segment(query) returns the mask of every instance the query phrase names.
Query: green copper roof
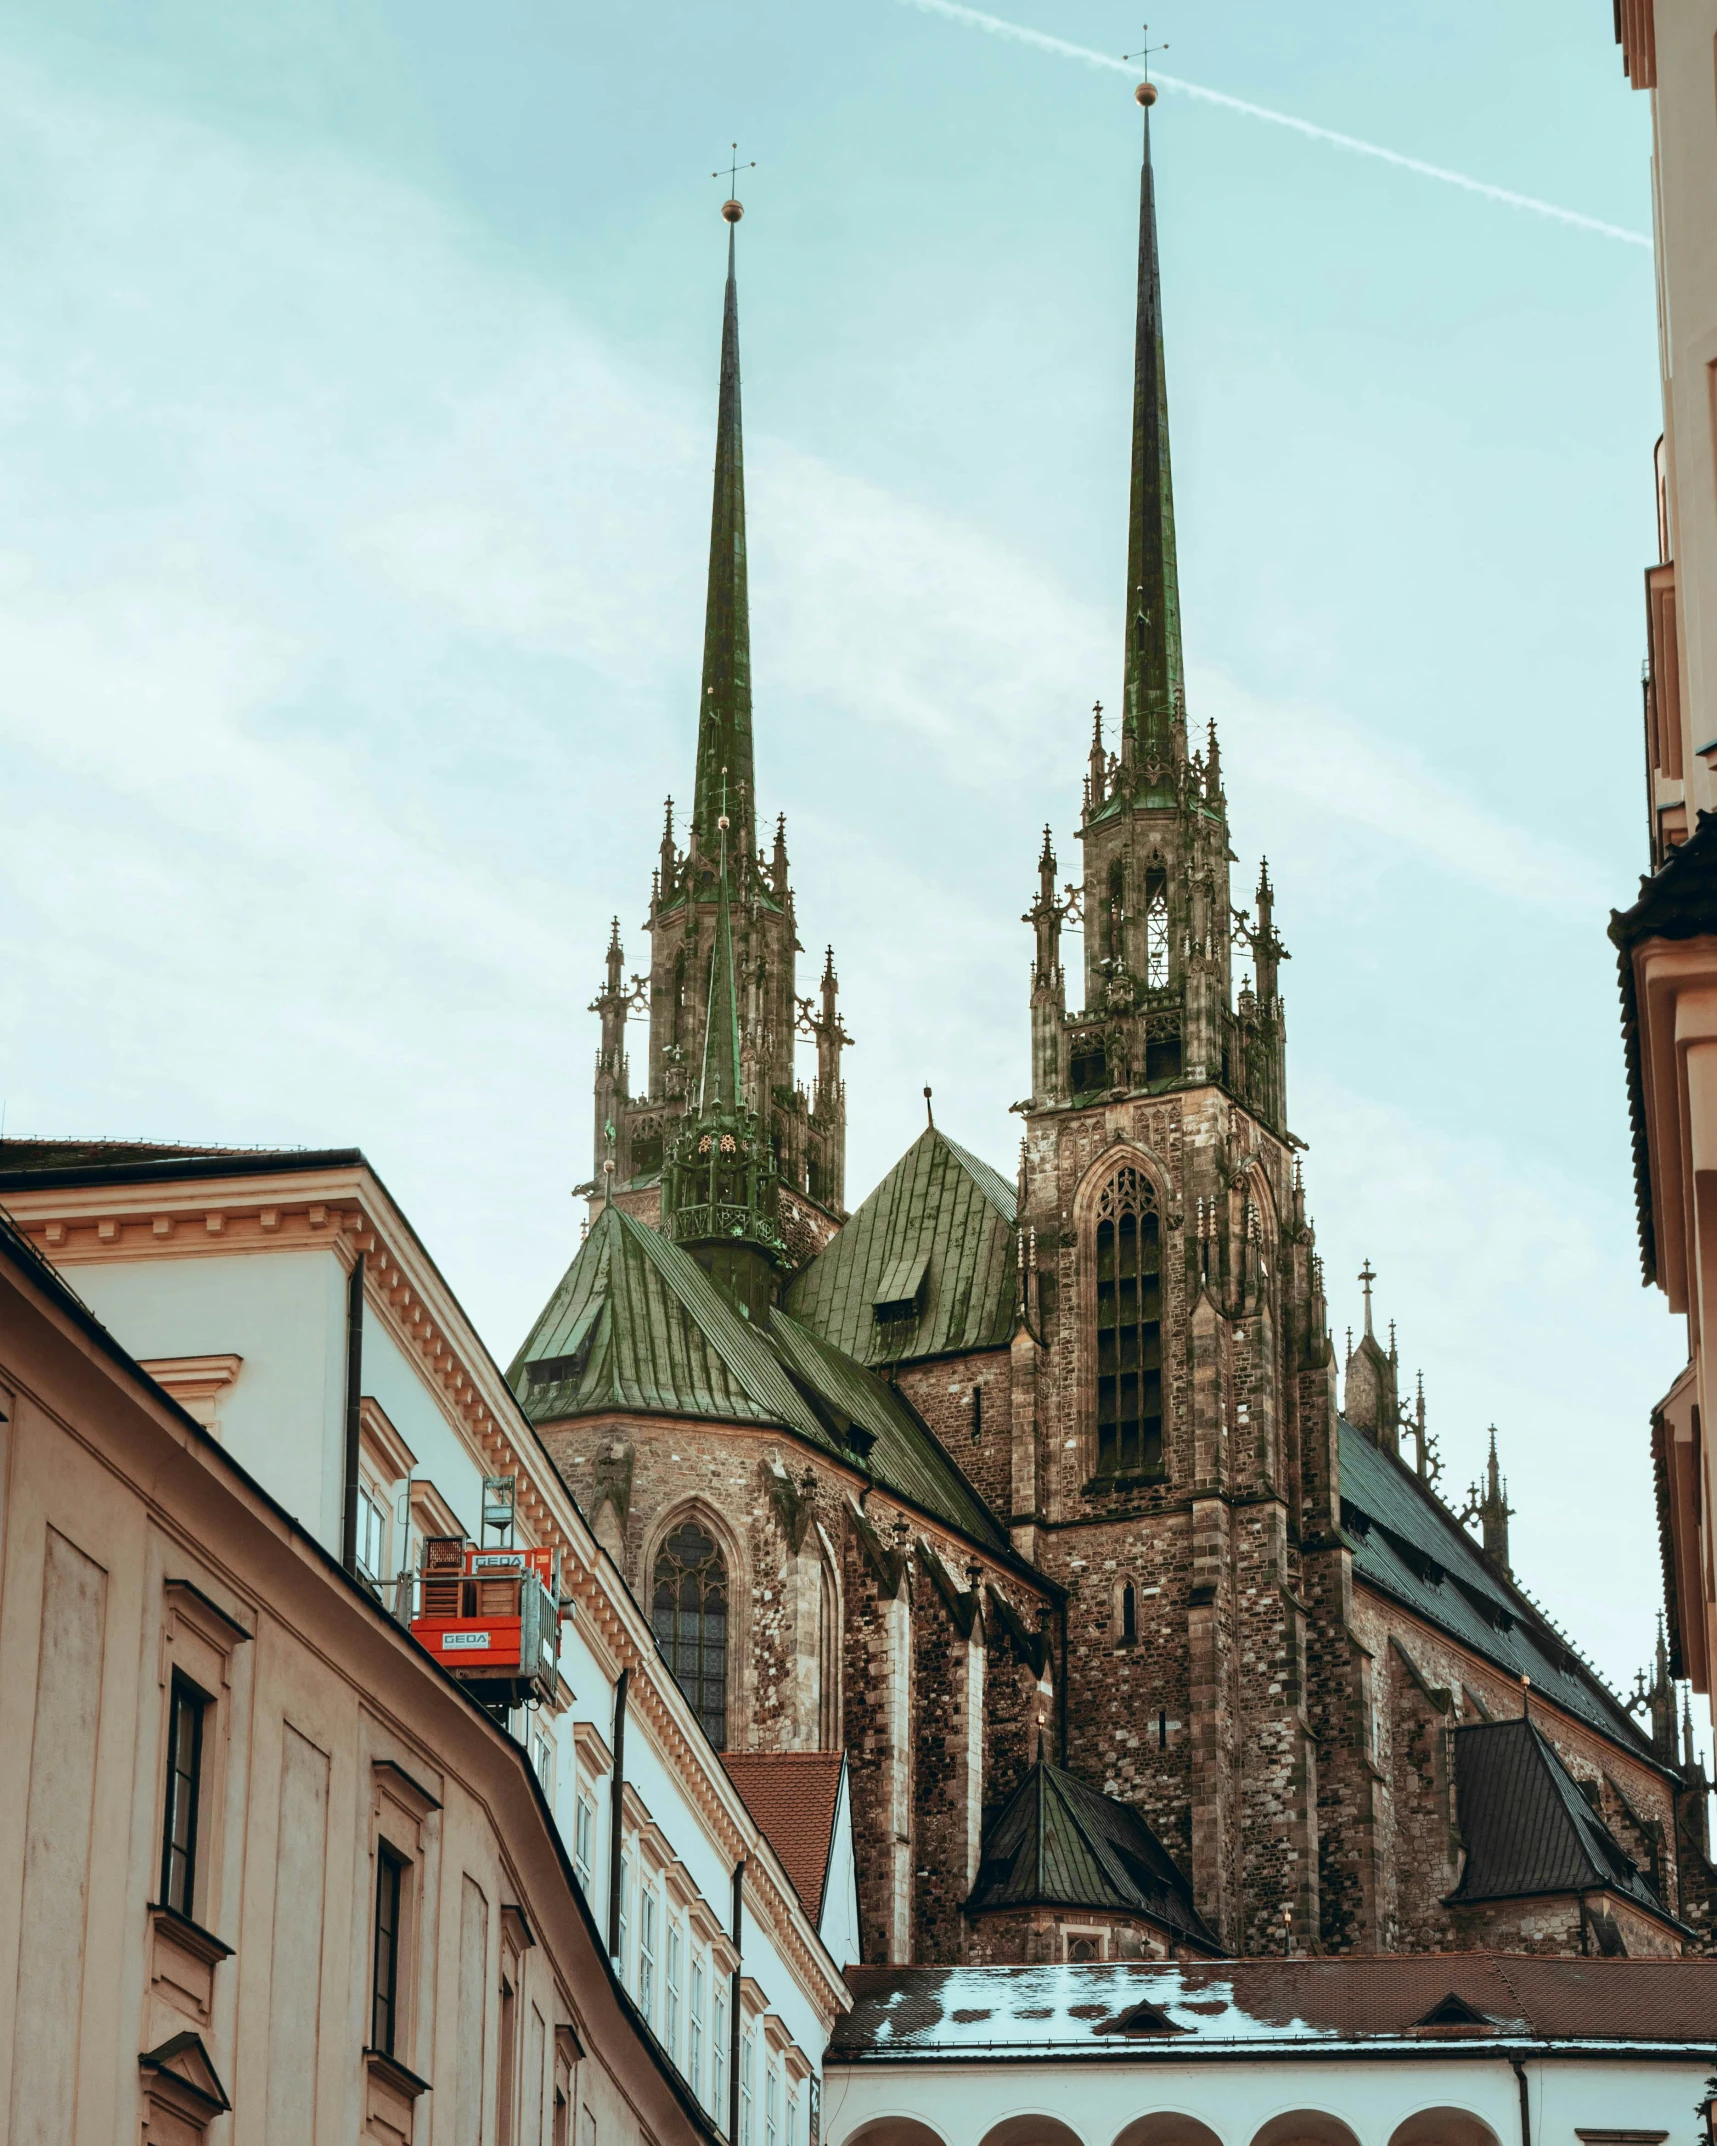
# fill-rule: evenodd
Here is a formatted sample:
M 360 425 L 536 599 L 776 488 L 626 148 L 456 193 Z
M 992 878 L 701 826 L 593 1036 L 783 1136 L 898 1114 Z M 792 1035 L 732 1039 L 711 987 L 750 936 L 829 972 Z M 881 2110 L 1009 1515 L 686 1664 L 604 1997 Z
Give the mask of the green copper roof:
M 1017 1285 L 1014 1190 L 997 1172 L 932 1126 L 927 1129 L 792 1285 L 786 1302 L 793 1315 L 862 1364 L 889 1363 L 1005 1345 L 1012 1338 Z M 915 1275 L 917 1311 L 913 1315 L 878 1318 L 877 1311 Z
M 1010 1554 L 1005 1533 L 901 1394 L 790 1317 L 773 1311 L 766 1323 L 748 1321 L 689 1253 L 612 1204 L 605 1208 L 508 1371 L 509 1381 L 534 1424 L 621 1408 L 640 1414 L 777 1426 L 868 1472 L 878 1483 L 991 1551 Z M 849 1443 L 848 1427 L 855 1424 L 869 1437 Z
M 716 821 L 722 810 L 724 772 L 738 848 L 747 858 L 754 853 L 754 789 L 747 569 L 734 230 L 730 225 L 728 273 L 725 296 L 704 647 L 692 827 L 707 854 L 715 848 Z
M 985 1833 L 977 1879 L 967 1906 L 970 1912 L 1043 1906 L 1146 1915 L 1199 1947 L 1217 1954 L 1222 1948 L 1196 1912 L 1188 1882 L 1140 1812 L 1045 1761 L 1038 1762 L 992 1820 Z
M 1168 759 L 1177 708 L 1184 686 L 1153 174 L 1150 154 L 1149 107 L 1144 112 L 1128 560 L 1126 669 L 1123 722 L 1142 759 Z

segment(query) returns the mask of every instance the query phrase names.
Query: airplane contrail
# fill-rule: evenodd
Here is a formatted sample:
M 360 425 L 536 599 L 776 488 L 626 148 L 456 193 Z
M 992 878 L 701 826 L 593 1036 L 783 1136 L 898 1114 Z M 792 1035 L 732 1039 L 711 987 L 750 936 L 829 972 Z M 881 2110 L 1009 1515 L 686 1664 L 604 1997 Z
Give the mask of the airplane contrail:
M 1169 75 L 1153 74 L 1152 80 L 1162 89 L 1288 129 L 1305 137 L 1427 177 L 1501 204 L 1633 245 L 1651 248 L 1649 236 L 1407 155 L 1288 114 Z M 971 28 L 1093 67 L 1133 74 L 1138 70 L 1127 61 L 1012 22 L 953 0 L 900 0 L 902 4 Z

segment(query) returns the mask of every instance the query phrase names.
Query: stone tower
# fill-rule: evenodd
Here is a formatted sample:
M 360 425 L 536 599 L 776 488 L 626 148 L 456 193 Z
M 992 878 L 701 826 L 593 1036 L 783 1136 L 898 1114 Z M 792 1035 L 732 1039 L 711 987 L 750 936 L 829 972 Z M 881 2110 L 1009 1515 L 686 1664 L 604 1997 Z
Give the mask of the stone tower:
M 610 939 L 604 984 L 592 1006 L 602 1020 L 595 1080 L 595 1191 L 609 1190 L 654 1221 L 659 1210 L 659 1183 L 681 1120 L 698 1091 L 721 915 L 729 916 L 741 1093 L 723 1099 L 754 1114 L 764 1130 L 782 1189 L 781 1228 L 795 1260 L 813 1252 L 845 1210 L 845 1097 L 840 1055 L 850 1040 L 840 1022 L 832 948 L 814 1001 L 796 996 L 797 937 L 784 822 L 778 819 L 767 851 L 757 841 L 735 247 L 739 204 L 726 204 L 729 234 L 704 642 L 692 804 L 681 847 L 669 798 L 646 924 L 651 943 L 649 975 L 626 980 L 618 919 Z M 632 1093 L 625 1041 L 627 1014 L 646 1007 L 649 1020 L 648 1077 L 643 1093 Z M 817 1043 L 817 1078 L 809 1091 L 795 1079 L 795 1037 L 801 1033 Z
M 1141 189 L 1124 682 L 1115 750 L 1106 749 L 1099 707 L 1084 786 L 1081 883 L 1057 894 L 1055 850 L 1046 831 L 1033 910 L 1032 1064 L 1019 1222 L 1025 1334 L 1014 1348 L 1033 1399 L 1023 1408 L 1016 1370 L 1011 1528 L 1016 1547 L 1067 1588 L 1067 1765 L 1138 1807 L 1190 1871 L 1198 1910 L 1236 1951 L 1272 1951 L 1315 1940 L 1320 1924 L 1317 1748 L 1307 1694 L 1307 1554 L 1337 1534 L 1335 1369 L 1285 1101 L 1281 959 L 1267 869 L 1250 918 L 1231 906 L 1229 827 L 1217 738 L 1188 745 L 1147 88 Z M 1068 918 L 1083 924 L 1083 1005 L 1068 1009 L 1059 939 Z M 1252 972 L 1235 990 L 1236 951 Z

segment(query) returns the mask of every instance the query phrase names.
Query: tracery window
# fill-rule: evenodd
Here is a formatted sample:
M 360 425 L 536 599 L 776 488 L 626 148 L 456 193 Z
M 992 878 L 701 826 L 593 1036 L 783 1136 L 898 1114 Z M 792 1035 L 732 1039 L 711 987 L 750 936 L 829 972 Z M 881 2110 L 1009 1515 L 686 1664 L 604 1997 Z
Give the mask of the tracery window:
M 1128 1164 L 1117 1171 L 1099 1196 L 1096 1229 L 1096 1473 L 1101 1476 L 1160 1474 L 1163 1463 L 1163 1417 L 1161 1371 L 1161 1266 L 1159 1218 L 1152 1187 L 1136 1168 Z
M 1166 987 L 1169 981 L 1169 920 L 1166 872 L 1160 868 L 1151 868 L 1146 874 L 1145 931 L 1145 979 L 1147 987 L 1154 990 Z
M 676 1680 L 714 1745 L 725 1748 L 729 1588 L 726 1562 L 714 1540 L 694 1521 L 688 1519 L 671 1532 L 659 1549 L 655 1563 L 652 1620 L 657 1642 Z

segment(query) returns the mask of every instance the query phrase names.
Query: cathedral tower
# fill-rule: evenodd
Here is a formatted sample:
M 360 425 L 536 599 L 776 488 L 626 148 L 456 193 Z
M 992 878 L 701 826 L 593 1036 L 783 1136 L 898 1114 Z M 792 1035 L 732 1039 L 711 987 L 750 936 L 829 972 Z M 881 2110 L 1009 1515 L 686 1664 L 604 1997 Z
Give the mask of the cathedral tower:
M 1228 811 L 1216 734 L 1188 743 L 1149 116 L 1155 92 L 1145 84 L 1123 686 L 1112 750 L 1097 708 L 1084 785 L 1081 884 L 1057 893 L 1055 848 L 1046 830 L 1033 909 L 1032 1064 L 1020 1233 L 1035 1399 L 1033 1433 L 1012 1468 L 1014 1543 L 1068 1589 L 1068 1765 L 1139 1808 L 1189 1869 L 1199 1910 L 1236 1950 L 1274 1950 L 1315 1939 L 1319 1928 L 1316 1740 L 1307 1714 L 1302 1547 L 1332 1530 L 1336 1415 L 1323 1307 L 1285 1107 L 1279 941 L 1267 868 L 1250 917 L 1232 906 Z M 1082 1006 L 1068 1009 L 1060 941 L 1065 921 L 1083 925 Z M 1251 969 L 1236 991 L 1236 952 Z
M 722 1096 L 729 1110 L 742 1107 L 760 1123 L 781 1188 L 780 1227 L 794 1261 L 810 1255 L 844 1212 L 845 1098 L 840 1055 L 850 1040 L 840 1022 L 832 949 L 814 1002 L 795 995 L 797 940 L 784 820 L 778 820 L 767 852 L 757 841 L 735 241 L 741 206 L 724 204 L 729 230 L 705 626 L 692 803 L 681 847 L 669 799 L 646 925 L 651 941 L 650 975 L 626 980 L 618 920 L 609 945 L 604 983 L 592 1007 L 602 1020 L 594 1093 L 596 1192 L 614 1195 L 650 1221 L 660 1216 L 661 1180 L 683 1116 L 697 1104 L 724 928 L 737 1035 L 738 1092 Z M 633 1095 L 624 1038 L 627 1015 L 648 1008 L 648 1076 L 644 1092 Z M 802 1033 L 817 1042 L 818 1076 L 809 1091 L 795 1080 L 795 1038 Z

